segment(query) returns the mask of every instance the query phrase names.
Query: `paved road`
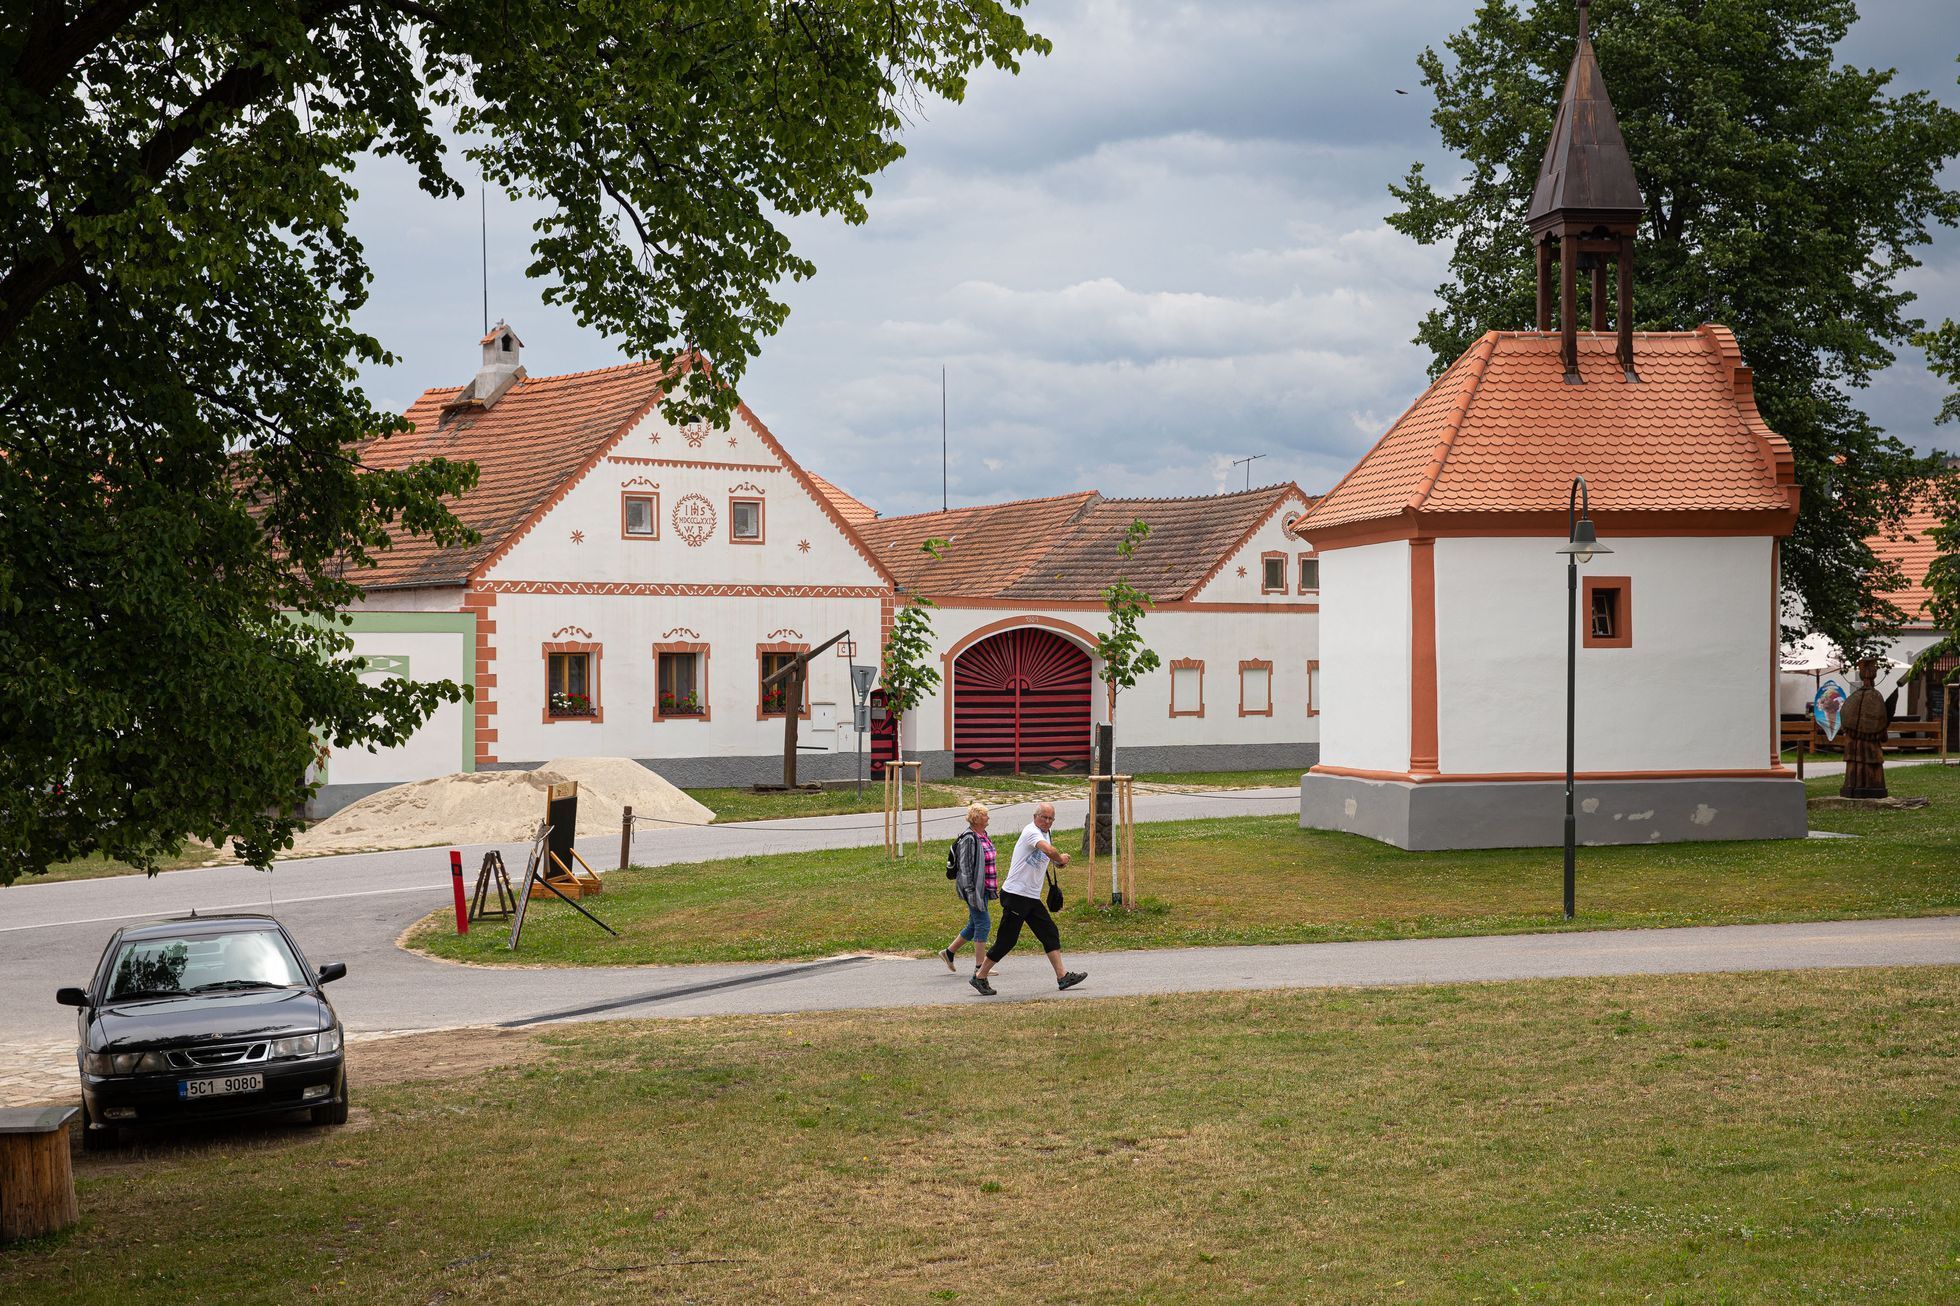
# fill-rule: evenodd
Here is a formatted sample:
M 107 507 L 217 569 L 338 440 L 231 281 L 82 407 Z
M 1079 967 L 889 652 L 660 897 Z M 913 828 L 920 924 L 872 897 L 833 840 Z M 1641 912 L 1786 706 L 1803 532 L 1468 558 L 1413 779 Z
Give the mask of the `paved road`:
M 393 941 L 416 919 L 452 901 L 446 848 L 283 861 L 271 875 L 235 865 L 175 871 L 151 879 L 122 877 L 15 886 L 0 891 L 0 1046 L 63 1037 L 72 1027 L 72 1013 L 51 1003 L 55 986 L 84 983 L 116 922 L 220 910 L 275 910 L 314 961 L 345 960 L 350 975 L 332 991 L 336 1005 L 352 1030 L 448 1027 L 509 1018 L 552 1005 L 573 1005 L 585 995 L 615 997 L 648 987 L 646 973 L 632 969 L 553 976 L 536 972 L 520 998 L 502 972 L 461 968 L 399 951 Z M 789 821 L 643 831 L 635 841 L 634 861 L 648 865 L 694 862 L 729 856 L 877 845 L 882 839 L 881 817 L 874 813 Z M 1139 793 L 1135 802 L 1140 822 L 1212 816 L 1297 813 L 1297 789 L 1240 790 L 1227 797 Z M 935 856 L 964 820 L 960 809 L 932 809 L 925 814 L 928 855 Z M 580 840 L 579 852 L 596 867 L 617 864 L 618 837 Z M 1031 817 L 1031 804 L 998 809 L 995 828 L 1016 829 Z M 1059 822 L 1079 828 L 1086 814 L 1085 800 L 1057 803 Z M 487 845 L 463 848 L 466 873 L 472 879 Z M 503 845 L 507 865 L 521 868 L 523 845 Z
M 562 1020 L 844 1010 L 957 1003 L 977 1007 L 1019 1000 L 1069 1000 L 1155 993 L 1469 982 L 1538 978 L 1917 965 L 1960 965 L 1960 917 L 1619 931 L 1077 954 L 1073 960 L 1091 975 L 1086 986 L 1059 995 L 1043 958 L 1029 951 L 1010 957 L 998 974 L 999 998 L 983 999 L 935 959 L 852 956 L 800 964 L 622 968 L 572 971 L 464 968 L 413 959 L 423 982 L 401 1005 L 378 1006 L 341 995 L 340 1006 L 352 1029 L 371 1028 L 378 1009 L 399 1028 L 479 1024 L 529 1025 Z M 0 1043 L 0 1105 L 58 1099 L 73 1088 L 72 1036 Z

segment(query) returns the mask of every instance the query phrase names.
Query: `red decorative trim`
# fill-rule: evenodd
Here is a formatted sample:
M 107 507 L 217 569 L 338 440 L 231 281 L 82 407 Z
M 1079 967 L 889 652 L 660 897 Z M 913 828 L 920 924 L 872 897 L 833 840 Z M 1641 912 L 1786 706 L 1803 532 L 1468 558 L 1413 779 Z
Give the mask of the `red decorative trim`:
M 1284 551 L 1263 551 L 1260 557 L 1261 573 L 1261 594 L 1274 593 L 1284 594 L 1288 592 L 1286 572 L 1289 559 Z M 1279 584 L 1275 586 L 1269 583 L 1269 567 L 1274 561 L 1279 564 Z
M 780 467 L 762 464 L 731 463 L 699 460 L 658 458 L 626 455 L 608 455 L 606 461 L 611 464 L 634 466 L 667 466 L 697 469 L 771 473 L 783 471 Z
M 648 541 L 657 541 L 660 533 L 660 496 L 657 491 L 645 493 L 621 492 L 620 535 L 623 540 Z M 652 531 L 636 533 L 628 530 L 628 503 L 635 500 L 646 501 L 649 507 L 649 517 L 652 527 Z
M 652 720 L 657 721 L 708 721 L 710 717 L 709 674 L 710 646 L 707 642 L 666 642 L 652 644 L 653 669 Z M 697 653 L 697 693 L 702 705 L 702 712 L 662 714 L 661 707 L 660 667 L 659 662 L 661 654 Z
M 1315 551 L 1296 554 L 1295 572 L 1296 593 L 1302 595 L 1310 593 L 1319 594 L 1318 556 Z M 1310 561 L 1314 562 L 1316 567 L 1315 586 L 1307 587 L 1304 582 L 1304 564 Z
M 552 493 L 545 498 L 506 539 L 469 570 L 464 579 L 466 587 L 485 575 L 497 564 L 552 510 L 645 418 L 656 411 L 666 392 L 665 382 L 656 383 L 650 398 L 626 419 L 607 442 L 598 446 L 586 460 L 567 475 Z M 678 371 L 678 366 L 669 376 Z
M 495 725 L 497 705 L 491 692 L 496 686 L 495 664 L 496 652 L 494 637 L 495 622 L 489 617 L 497 601 L 496 595 L 467 587 L 459 609 L 475 617 L 477 650 L 472 708 L 475 714 L 475 765 L 481 768 L 497 762 L 497 755 L 491 747 L 498 739 Z
M 1168 664 L 1169 682 L 1169 716 L 1173 718 L 1184 717 L 1203 718 L 1205 714 L 1204 691 L 1204 676 L 1205 664 L 1203 659 L 1174 659 Z M 1196 670 L 1199 674 L 1199 701 L 1196 709 L 1180 711 L 1177 705 L 1177 680 L 1176 673 L 1180 670 Z
M 1279 492 L 1273 504 L 1228 550 L 1224 551 L 1211 568 L 1179 598 L 1187 598 L 1202 591 L 1224 568 L 1290 500 L 1296 498 L 1304 509 L 1310 510 L 1313 502 L 1297 484 L 1293 483 Z M 1158 607 L 1167 606 L 1159 602 Z
M 1271 602 L 1229 602 L 1186 600 L 1163 600 L 1152 603 L 1152 612 L 1177 611 L 1216 613 L 1316 613 L 1321 609 L 1319 603 Z M 998 609 L 1029 600 L 992 597 L 935 597 L 934 601 L 939 607 L 947 609 Z M 1106 604 L 1099 600 L 1057 600 L 1043 599 L 1038 602 L 1045 611 L 1106 611 Z
M 730 495 L 744 494 L 760 496 L 766 492 L 761 487 L 749 482 L 741 482 L 729 488 Z
M 761 681 L 764 669 L 763 662 L 765 654 L 806 653 L 811 649 L 809 643 L 765 642 L 756 645 L 758 699 L 756 713 L 757 720 L 771 719 L 780 721 L 786 714 L 781 711 L 766 711 L 761 702 Z M 810 720 L 810 678 L 806 667 L 799 720 Z
M 766 541 L 766 525 L 765 502 L 761 496 L 731 495 L 728 500 L 729 543 L 739 545 L 763 545 Z M 753 538 L 736 535 L 736 504 L 749 503 L 755 505 L 757 522 L 757 533 Z
M 1411 697 L 1410 772 L 1418 774 L 1435 774 L 1439 768 L 1439 751 L 1434 538 L 1410 540 L 1411 630 Z
M 1546 511 L 1470 511 L 1446 513 L 1411 512 L 1332 527 L 1310 529 L 1316 550 L 1322 554 L 1336 549 L 1418 538 L 1542 537 L 1563 542 L 1569 526 L 1565 509 Z M 1596 510 L 1591 514 L 1601 538 L 1762 536 L 1774 538 L 1789 535 L 1797 518 L 1793 510 L 1704 510 L 1656 511 Z
M 682 635 L 694 640 L 699 640 L 701 637 L 697 631 L 687 627 L 677 627 L 664 632 L 662 639 L 670 641 Z
M 602 643 L 575 641 L 562 642 L 548 641 L 542 644 L 542 661 L 546 679 L 545 700 L 541 710 L 542 724 L 587 723 L 602 723 L 604 710 L 601 694 L 601 666 L 603 647 Z M 589 694 L 594 709 L 590 716 L 554 716 L 550 709 L 550 657 L 554 654 L 588 654 L 588 672 Z
M 1321 712 L 1314 692 L 1315 688 L 1315 674 L 1319 669 L 1321 664 L 1318 659 L 1307 660 L 1307 710 L 1306 715 L 1310 718 L 1317 717 Z
M 746 404 L 737 404 L 737 413 L 750 427 L 764 445 L 781 463 L 874 572 L 889 585 L 896 585 L 895 579 L 848 521 L 838 511 L 829 498 L 818 489 L 798 462 L 794 459 Z
M 1497 782 L 1563 782 L 1564 772 L 1427 774 L 1363 769 L 1320 764 L 1311 768 L 1309 773 L 1402 783 Z M 1576 772 L 1575 781 L 1640 780 L 1745 779 L 1794 779 L 1795 771 L 1778 766 L 1756 769 L 1727 769 Z
M 1238 716 L 1242 718 L 1255 716 L 1270 718 L 1274 713 L 1274 695 L 1273 662 L 1262 659 L 1239 660 L 1238 666 L 1239 682 L 1239 695 Z M 1266 680 L 1266 702 L 1263 710 L 1249 709 L 1246 704 L 1246 672 L 1250 670 L 1264 670 Z
M 803 639 L 801 632 L 792 628 L 781 628 L 768 633 L 767 638 L 774 640 L 784 638 Z
M 569 625 L 552 632 L 551 639 L 561 639 L 574 635 L 590 641 L 593 637 L 591 632 L 575 625 Z
M 1587 576 L 1582 578 L 1582 590 L 1579 617 L 1582 627 L 1582 644 L 1588 648 L 1631 648 L 1631 589 L 1630 578 L 1623 576 Z M 1618 608 L 1618 629 L 1615 635 L 1606 638 L 1593 635 L 1591 617 L 1594 592 L 1600 589 L 1617 589 L 1620 593 Z
M 874 586 L 699 584 L 635 582 L 522 581 L 487 581 L 479 588 L 491 593 L 578 596 L 681 597 L 715 597 L 793 599 L 824 598 L 888 598 L 888 590 Z

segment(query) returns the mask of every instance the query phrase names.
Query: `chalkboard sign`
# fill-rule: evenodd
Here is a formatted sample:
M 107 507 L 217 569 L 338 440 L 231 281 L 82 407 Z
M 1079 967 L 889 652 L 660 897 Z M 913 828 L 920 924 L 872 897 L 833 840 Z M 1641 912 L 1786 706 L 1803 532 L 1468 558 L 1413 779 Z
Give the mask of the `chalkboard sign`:
M 556 859 L 555 863 L 548 861 L 543 873 L 548 875 L 565 873 L 559 868 L 570 868 L 573 864 L 572 850 L 577 828 L 577 801 L 578 785 L 574 780 L 551 785 L 548 790 L 546 822 L 551 826 L 547 849 Z

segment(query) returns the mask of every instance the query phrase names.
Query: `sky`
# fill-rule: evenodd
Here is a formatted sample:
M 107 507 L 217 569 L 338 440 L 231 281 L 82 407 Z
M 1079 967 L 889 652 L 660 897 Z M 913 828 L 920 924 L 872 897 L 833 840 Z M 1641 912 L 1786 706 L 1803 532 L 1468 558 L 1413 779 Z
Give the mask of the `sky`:
M 785 227 L 818 275 L 783 291 L 792 315 L 743 378 L 741 396 L 799 461 L 888 515 L 937 509 L 941 501 L 941 368 L 945 368 L 946 495 L 954 506 L 1092 489 L 1114 496 L 1180 496 L 1294 480 L 1310 493 L 1327 490 L 1425 387 L 1428 352 L 1410 341 L 1446 271 L 1447 251 L 1418 245 L 1388 228 L 1389 187 L 1418 159 L 1440 185 L 1463 169 L 1437 142 L 1415 58 L 1470 21 L 1471 0 L 1296 0 L 1280 3 L 1037 0 L 1024 12 L 1055 49 L 1014 76 L 982 71 L 962 104 L 933 103 L 904 137 L 908 156 L 876 178 L 868 223 L 799 217 Z M 433 200 L 398 162 L 370 160 L 357 169 L 353 222 L 376 278 L 356 322 L 401 359 L 360 378 L 378 404 L 400 411 L 428 386 L 463 384 L 476 370 L 483 301 L 478 200 Z M 489 315 L 518 327 L 530 375 L 555 375 L 625 362 L 618 346 L 551 306 L 524 274 L 532 210 L 495 193 L 487 198 Z M 1924 89 L 1955 106 L 1960 27 L 1947 0 L 1872 0 L 1839 51 L 1845 63 L 1898 69 L 1894 89 Z M 1931 425 L 1944 389 L 1912 349 L 1858 398 L 1879 425 L 1920 447 L 1960 452 L 1960 431 Z M 1905 284 L 1926 320 L 1960 315 L 1960 233 L 1941 228 Z

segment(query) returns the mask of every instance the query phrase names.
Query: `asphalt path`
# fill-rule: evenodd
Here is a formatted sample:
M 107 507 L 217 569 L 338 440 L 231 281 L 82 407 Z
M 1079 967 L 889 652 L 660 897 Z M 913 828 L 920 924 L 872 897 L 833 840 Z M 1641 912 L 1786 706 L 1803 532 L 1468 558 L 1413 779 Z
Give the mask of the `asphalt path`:
M 270 874 L 237 865 L 189 869 L 152 877 L 122 876 L 44 884 L 25 882 L 0 891 L 0 1047 L 70 1036 L 75 1013 L 52 1003 L 55 987 L 86 982 L 116 924 L 196 912 L 271 910 L 284 922 L 313 962 L 345 961 L 350 973 L 330 990 L 336 1007 L 351 1031 L 441 1028 L 506 1021 L 628 997 L 668 984 L 710 984 L 758 973 L 756 965 L 737 965 L 678 968 L 517 969 L 461 967 L 401 951 L 394 942 L 414 920 L 453 901 L 446 847 L 283 861 Z M 749 855 L 879 845 L 883 819 L 875 812 L 821 818 L 640 831 L 634 841 L 633 862 L 653 866 Z M 1138 821 L 1298 813 L 1298 790 L 1273 787 L 1217 794 L 1137 793 Z M 936 857 L 963 822 L 963 808 L 925 811 L 926 857 Z M 515 875 L 522 868 L 526 844 L 463 846 L 466 887 L 472 884 L 484 851 L 497 846 Z M 610 835 L 578 841 L 579 852 L 596 868 L 617 866 L 620 839 Z M 1016 829 L 1032 818 L 1033 804 L 995 809 L 996 829 Z M 1079 830 L 1086 816 L 1086 799 L 1058 801 L 1058 824 Z M 603 896 L 591 905 L 603 915 Z

